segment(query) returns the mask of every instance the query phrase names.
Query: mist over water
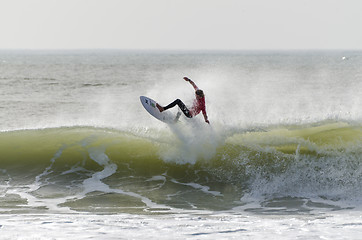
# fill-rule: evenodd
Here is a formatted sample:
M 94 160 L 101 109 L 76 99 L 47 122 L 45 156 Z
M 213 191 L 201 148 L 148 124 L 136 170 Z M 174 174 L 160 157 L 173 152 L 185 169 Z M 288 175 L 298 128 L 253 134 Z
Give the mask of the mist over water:
M 137 101 L 137 96 L 144 95 L 152 97 L 164 105 L 178 97 L 188 104 L 192 104 L 193 88 L 181 78 L 187 76 L 193 79 L 201 89 L 205 90 L 208 113 L 213 122 L 236 127 L 244 126 L 314 122 L 322 121 L 328 119 L 361 120 L 359 108 L 361 100 L 359 92 L 361 88 L 361 71 L 359 67 L 361 57 L 358 52 L 287 52 L 281 53 L 263 52 L 221 53 L 181 53 L 177 54 L 152 52 L 148 53 L 107 51 L 93 52 L 33 52 L 2 52 L 1 56 L 2 66 L 2 108 L 3 130 L 25 128 L 66 125 L 96 125 L 129 128 L 130 125 L 149 126 L 147 116 Z M 161 125 L 157 122 L 150 126 Z
M 133 52 L 113 51 L 0 51 L 0 177 L 0 216 L 9 216 L 17 221 L 13 214 L 41 215 L 56 228 L 64 225 L 56 214 L 79 216 L 92 215 L 82 222 L 75 216 L 72 221 L 83 231 L 96 218 L 105 226 L 109 227 L 102 215 L 113 215 L 129 219 L 127 226 L 144 232 L 154 228 L 142 228 L 136 221 L 146 221 L 144 215 L 155 215 L 161 232 L 166 232 L 170 226 L 181 232 L 188 224 L 200 226 L 189 234 L 210 234 L 212 239 L 224 234 L 230 237 L 240 236 L 245 231 L 258 239 L 262 237 L 243 216 L 266 224 L 264 215 L 292 215 L 299 221 L 304 221 L 302 216 L 312 219 L 320 229 L 319 236 L 324 236 L 328 227 L 319 217 L 328 214 L 339 223 L 346 215 L 354 216 L 361 208 L 362 152 L 362 130 L 361 125 L 362 53 L 353 51 L 293 52 Z M 206 124 L 201 114 L 191 120 L 183 116 L 177 124 L 167 125 L 154 118 L 144 110 L 138 96 L 145 95 L 165 105 L 178 98 L 191 106 L 195 93 L 191 85 L 183 80 L 184 75 L 190 78 L 206 93 L 206 107 L 211 125 Z M 271 232 L 290 222 L 287 216 L 269 228 Z M 206 222 L 214 227 L 219 226 L 218 231 L 205 230 L 201 225 Z M 184 225 L 178 225 L 170 219 L 183 219 Z M 232 223 L 244 223 L 245 228 L 241 228 Z M 226 219 L 224 223 L 218 220 L 221 214 Z M 121 224 L 113 217 L 113 225 Z M 356 237 L 350 230 L 348 237 Z M 168 111 L 176 114 L 176 108 Z M 29 221 L 42 225 L 34 219 Z M 12 236 L 8 227 L 7 236 Z M 194 218 L 201 215 L 206 219 Z M 351 217 L 352 222 L 359 219 Z

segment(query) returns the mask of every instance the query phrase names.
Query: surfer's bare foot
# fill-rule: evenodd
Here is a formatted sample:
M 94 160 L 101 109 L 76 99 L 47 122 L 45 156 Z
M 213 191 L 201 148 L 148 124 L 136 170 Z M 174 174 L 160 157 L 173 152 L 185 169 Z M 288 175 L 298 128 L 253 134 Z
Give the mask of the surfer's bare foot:
M 160 112 L 163 112 L 164 110 L 164 108 L 157 103 L 156 104 L 157 109 L 158 108 Z

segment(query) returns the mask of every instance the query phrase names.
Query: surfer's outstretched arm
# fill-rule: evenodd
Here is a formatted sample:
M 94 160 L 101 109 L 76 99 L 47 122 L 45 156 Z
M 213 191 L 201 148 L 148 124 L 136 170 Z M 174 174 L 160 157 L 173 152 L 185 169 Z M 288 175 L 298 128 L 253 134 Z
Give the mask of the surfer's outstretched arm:
M 187 77 L 182 78 L 186 81 L 187 81 L 193 86 L 195 90 L 198 90 L 199 89 L 193 81 Z
M 202 111 L 204 118 L 205 122 L 209 124 L 210 124 L 210 123 L 208 119 L 207 112 L 206 114 L 206 109 L 202 110 Z

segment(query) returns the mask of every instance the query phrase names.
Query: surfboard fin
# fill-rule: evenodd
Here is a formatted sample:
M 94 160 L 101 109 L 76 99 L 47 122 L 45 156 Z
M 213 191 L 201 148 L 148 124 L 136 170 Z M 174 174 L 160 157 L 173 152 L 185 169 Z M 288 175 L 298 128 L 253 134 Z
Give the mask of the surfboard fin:
M 181 114 L 180 110 L 178 113 L 177 111 L 177 114 L 174 120 L 174 122 L 177 122 L 179 119 L 181 115 Z

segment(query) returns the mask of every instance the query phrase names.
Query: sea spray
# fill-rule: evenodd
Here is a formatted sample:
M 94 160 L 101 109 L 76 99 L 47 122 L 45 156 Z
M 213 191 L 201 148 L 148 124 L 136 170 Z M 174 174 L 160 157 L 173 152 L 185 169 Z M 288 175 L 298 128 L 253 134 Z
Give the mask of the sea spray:
M 221 136 L 209 125 L 196 119 L 186 120 L 184 118 L 184 122 L 180 124 L 170 124 L 168 125 L 174 136 L 173 142 L 166 146 L 161 148 L 160 155 L 165 161 L 178 163 L 181 164 L 189 163 L 194 164 L 199 160 L 208 160 L 212 159 L 215 155 L 218 147 L 222 142 Z

